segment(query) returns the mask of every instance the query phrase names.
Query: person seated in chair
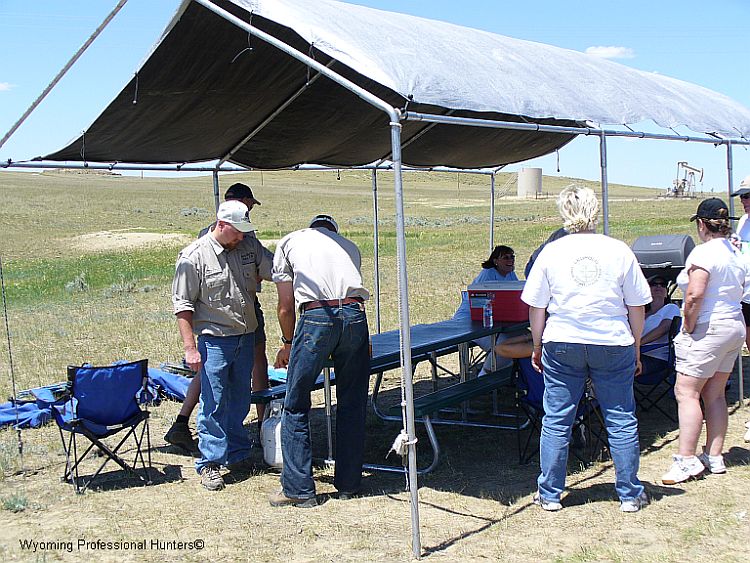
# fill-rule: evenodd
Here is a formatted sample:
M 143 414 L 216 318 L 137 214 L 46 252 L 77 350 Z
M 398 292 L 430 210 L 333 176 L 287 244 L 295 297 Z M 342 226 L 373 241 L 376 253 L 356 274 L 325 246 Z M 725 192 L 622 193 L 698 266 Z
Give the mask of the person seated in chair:
M 518 277 L 515 273 L 515 253 L 511 247 L 504 245 L 498 245 L 493 250 L 488 259 L 481 264 L 482 270 L 476 277 L 473 282 L 475 284 L 490 281 L 517 281 Z
M 647 305 L 641 346 L 642 375 L 661 372 L 667 368 L 667 364 L 669 352 L 668 343 L 668 334 L 673 318 L 680 316 L 680 311 L 678 306 L 672 303 L 667 295 L 667 280 L 659 275 L 655 275 L 648 278 L 652 299 L 651 303 Z
M 493 250 L 488 258 L 481 264 L 482 269 L 472 282 L 474 284 L 485 282 L 504 281 L 519 281 L 515 271 L 515 253 L 511 247 L 504 245 L 498 245 Z M 463 291 L 462 301 L 453 318 L 470 315 L 470 307 L 467 294 Z M 476 344 L 487 352 L 491 346 L 491 338 L 487 336 L 475 340 Z M 481 376 L 491 371 L 491 356 L 488 354 L 477 376 Z M 510 362 L 501 357 L 496 357 L 495 369 L 500 370 L 511 366 Z M 496 337 L 496 343 L 500 343 L 506 336 L 499 333 Z
M 667 280 L 660 276 L 656 275 L 648 278 L 652 298 L 652 302 L 646 306 L 646 314 L 641 345 L 642 375 L 661 371 L 667 367 L 668 351 L 668 332 L 673 318 L 681 315 L 678 307 L 667 296 Z M 531 334 L 530 332 L 513 336 L 496 345 L 495 351 L 498 356 L 510 359 L 518 359 L 531 357 L 533 350 Z

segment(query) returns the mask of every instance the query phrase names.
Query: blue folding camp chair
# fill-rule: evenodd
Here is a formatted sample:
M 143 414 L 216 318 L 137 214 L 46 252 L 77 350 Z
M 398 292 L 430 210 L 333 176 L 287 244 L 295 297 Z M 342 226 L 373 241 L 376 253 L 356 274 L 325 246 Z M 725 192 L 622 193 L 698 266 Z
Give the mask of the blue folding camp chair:
M 651 345 L 647 344 L 641 347 L 641 352 L 654 350 L 663 347 L 668 347 L 668 359 L 663 368 L 653 371 L 645 371 L 634 380 L 634 392 L 639 410 L 646 412 L 653 408 L 657 410 L 673 422 L 677 424 L 677 418 L 673 412 L 677 409 L 673 390 L 676 378 L 674 340 L 681 327 L 682 318 L 678 316 L 673 318 L 668 333 L 668 342 L 664 344 Z
M 528 464 L 538 453 L 538 441 L 541 431 L 542 419 L 544 415 L 543 397 L 544 393 L 544 377 L 532 367 L 530 358 L 523 358 L 514 361 L 514 372 L 517 394 L 517 428 L 519 464 Z M 570 451 L 583 465 L 605 456 L 607 450 L 606 433 L 605 427 L 598 404 L 588 383 L 579 404 L 573 427 L 573 436 L 583 442 L 581 452 L 575 439 L 571 441 Z M 523 431 L 527 432 L 525 440 L 521 439 Z
M 101 367 L 85 366 L 68 366 L 68 380 L 70 387 L 70 400 L 61 405 L 53 407 L 53 415 L 58 426 L 67 462 L 62 480 L 74 483 L 77 493 L 83 493 L 104 468 L 108 461 L 112 460 L 128 473 L 135 476 L 147 484 L 151 484 L 150 472 L 151 466 L 149 420 L 149 410 L 140 408 L 139 403 L 147 403 L 149 399 L 148 382 L 148 361 L 144 360 Z M 79 474 L 79 467 L 88 454 L 95 446 L 105 459 L 98 468 L 89 478 L 82 478 Z M 135 446 L 135 455 L 131 465 L 124 460 L 119 451 L 130 437 Z M 126 432 L 114 448 L 109 446 L 103 440 L 117 433 Z M 90 443 L 83 453 L 79 455 L 77 441 L 79 435 L 85 437 Z M 139 462 L 146 478 L 135 470 Z M 143 449 L 144 436 L 146 443 L 146 460 Z M 67 441 L 63 432 L 69 432 Z

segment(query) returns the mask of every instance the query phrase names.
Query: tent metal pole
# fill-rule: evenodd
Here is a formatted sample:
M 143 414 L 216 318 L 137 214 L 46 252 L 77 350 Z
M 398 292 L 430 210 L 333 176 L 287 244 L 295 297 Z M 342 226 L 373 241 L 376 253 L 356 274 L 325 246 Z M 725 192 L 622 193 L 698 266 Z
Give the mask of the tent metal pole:
M 44 161 L 38 162 L 15 162 L 12 161 L 0 163 L 0 169 L 9 168 L 32 169 L 78 169 L 114 171 L 118 170 L 133 171 L 158 171 L 181 172 L 212 172 L 218 168 L 214 166 L 155 165 L 114 163 L 110 164 L 95 164 L 89 163 L 85 165 L 80 163 L 62 164 L 55 162 Z M 218 170 L 222 172 L 246 172 L 249 168 L 231 167 L 225 167 Z
M 661 140 L 672 140 L 686 142 L 696 142 L 715 145 L 725 145 L 730 139 L 713 137 L 699 137 L 650 133 L 635 131 L 605 130 L 592 127 L 582 127 L 547 125 L 535 123 L 527 123 L 492 120 L 410 112 L 405 112 L 402 119 L 406 121 L 424 121 L 435 123 L 459 125 L 499 129 L 545 132 L 579 135 L 604 135 L 610 137 L 622 137 Z M 750 146 L 750 139 L 732 139 L 732 144 Z
M 257 28 L 218 6 L 209 0 L 192 0 L 195 2 L 253 36 L 270 44 L 297 60 L 322 74 L 371 105 L 380 109 L 390 116 L 396 115 L 400 120 L 402 114 L 396 113 L 391 105 L 355 83 L 332 70 L 325 65 L 275 37 Z
M 490 177 L 490 216 L 489 239 L 489 253 L 491 254 L 495 247 L 494 240 L 495 212 L 495 198 L 496 194 L 495 189 L 495 172 L 493 172 Z
M 609 199 L 608 188 L 607 165 L 607 156 L 606 135 L 602 131 L 600 138 L 600 156 L 601 176 L 602 198 L 603 231 L 604 235 L 609 235 Z
M 368 103 L 384 111 L 389 117 L 394 170 L 394 185 L 396 197 L 397 244 L 400 327 L 402 375 L 404 382 L 407 433 L 408 437 L 408 470 L 411 501 L 412 531 L 412 546 L 414 557 L 419 558 L 421 554 L 419 522 L 415 425 L 414 416 L 411 347 L 406 266 L 406 250 L 404 226 L 403 191 L 401 164 L 401 112 L 368 91 L 271 35 L 252 26 L 207 0 L 193 0 L 196 2 L 250 34 L 270 44 L 321 73 Z
M 410 497 L 412 530 L 412 546 L 413 556 L 417 559 L 421 557 L 421 544 L 419 524 L 419 518 L 416 445 L 412 364 L 407 272 L 406 267 L 406 245 L 404 211 L 403 188 L 401 165 L 401 125 L 398 119 L 390 121 L 391 139 L 394 169 L 394 181 L 396 212 L 398 289 L 399 293 L 398 304 L 400 321 L 401 362 L 404 385 L 404 397 L 406 416 L 406 430 L 408 438 L 408 480 Z
M 734 201 L 731 194 L 734 192 L 733 183 L 733 141 L 728 141 L 726 146 L 727 172 L 727 191 L 730 216 L 734 216 Z M 742 355 L 741 351 L 738 357 L 738 366 L 737 373 L 738 383 L 739 401 L 740 407 L 745 407 L 744 379 Z
M 727 160 L 727 192 L 730 216 L 734 216 L 734 202 L 732 198 L 733 188 L 733 152 L 732 141 L 728 141 L 726 146 Z
M 220 204 L 219 179 L 218 174 L 218 170 L 214 170 L 212 174 L 213 180 L 213 189 L 215 208 L 217 211 Z
M 374 228 L 373 234 L 374 250 L 374 282 L 376 325 L 376 331 L 379 335 L 381 331 L 380 280 L 379 245 L 379 217 L 378 194 L 377 169 L 373 169 L 371 172 L 373 196 L 373 206 Z
M 15 132 L 58 83 L 117 14 L 128 0 L 120 0 L 110 13 L 105 18 L 92 34 L 58 73 L 43 91 L 11 128 L 0 140 L 0 147 L 2 147 L 5 143 Z

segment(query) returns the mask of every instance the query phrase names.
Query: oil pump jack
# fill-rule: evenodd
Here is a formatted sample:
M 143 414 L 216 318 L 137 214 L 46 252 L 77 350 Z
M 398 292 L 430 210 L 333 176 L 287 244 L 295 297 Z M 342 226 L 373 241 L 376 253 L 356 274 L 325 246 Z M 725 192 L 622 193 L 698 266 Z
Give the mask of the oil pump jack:
M 697 182 L 702 184 L 704 171 L 702 168 L 698 168 L 691 166 L 685 161 L 681 161 L 677 163 L 677 170 L 676 177 L 673 181 L 672 185 L 667 190 L 666 197 L 686 197 L 690 198 L 695 197 L 696 177 L 697 175 Z

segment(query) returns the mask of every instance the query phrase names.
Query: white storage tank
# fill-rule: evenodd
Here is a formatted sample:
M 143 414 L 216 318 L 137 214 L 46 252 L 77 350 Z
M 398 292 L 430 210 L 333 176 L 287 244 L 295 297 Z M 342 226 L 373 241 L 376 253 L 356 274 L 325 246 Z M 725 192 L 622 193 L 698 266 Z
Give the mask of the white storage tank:
M 542 194 L 542 168 L 522 168 L 518 173 L 517 189 L 518 197 L 531 197 Z

